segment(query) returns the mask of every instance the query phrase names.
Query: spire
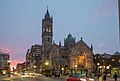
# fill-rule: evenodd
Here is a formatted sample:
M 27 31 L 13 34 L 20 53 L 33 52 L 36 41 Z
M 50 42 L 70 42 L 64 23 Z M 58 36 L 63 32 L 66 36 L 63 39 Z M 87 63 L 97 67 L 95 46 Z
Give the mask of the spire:
M 47 7 L 47 11 L 45 15 L 45 18 L 50 18 L 50 15 L 48 9 L 48 5 Z
M 59 41 L 59 45 L 61 48 L 61 41 Z
M 91 43 L 91 50 L 93 53 L 93 45 Z
M 83 40 L 82 36 L 81 38 L 81 42 Z

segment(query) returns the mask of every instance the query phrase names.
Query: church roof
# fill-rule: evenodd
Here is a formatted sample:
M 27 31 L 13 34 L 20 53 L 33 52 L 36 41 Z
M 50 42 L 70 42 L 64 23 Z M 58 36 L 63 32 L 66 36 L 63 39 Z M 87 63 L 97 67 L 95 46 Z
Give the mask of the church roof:
M 78 41 L 75 45 L 75 46 L 79 44 L 86 46 L 89 50 L 90 48 L 83 40 L 81 36 L 81 40 Z
M 52 45 L 51 50 L 55 48 L 54 47 L 60 48 L 59 47 L 56 43 L 52 43 L 54 44 Z
M 69 33 L 68 37 L 65 39 L 65 43 L 66 42 L 74 41 L 75 39 L 75 37 L 74 39 L 70 33 Z

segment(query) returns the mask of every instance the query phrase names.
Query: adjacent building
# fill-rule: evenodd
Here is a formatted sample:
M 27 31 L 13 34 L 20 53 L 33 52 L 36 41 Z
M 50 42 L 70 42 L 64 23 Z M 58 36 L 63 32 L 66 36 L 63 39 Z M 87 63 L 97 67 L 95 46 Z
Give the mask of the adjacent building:
M 119 76 L 120 74 L 120 52 L 116 51 L 118 52 L 116 52 L 111 56 L 110 60 L 111 70 L 111 74 L 114 74 L 116 72 Z
M 35 71 L 36 72 L 40 72 L 40 67 L 42 59 L 42 46 L 37 44 L 34 45 L 33 44 L 31 48 L 27 50 L 26 57 L 26 67 L 28 70 L 32 70 L 34 67 Z
M 17 73 L 21 73 L 26 71 L 26 63 L 24 62 L 22 63 L 18 63 L 16 67 L 16 70 L 13 71 L 17 71 Z
M 106 73 L 112 75 L 116 72 L 119 76 L 120 74 L 120 54 L 117 50 L 117 52 L 113 54 L 106 54 L 108 53 L 100 54 L 95 54 L 94 57 L 94 62 L 96 66 L 95 72 L 97 73 L 98 72 Z
M 10 57 L 9 53 L 6 53 L 0 52 L 0 72 L 3 73 L 7 73 L 10 69 L 10 62 L 9 64 Z

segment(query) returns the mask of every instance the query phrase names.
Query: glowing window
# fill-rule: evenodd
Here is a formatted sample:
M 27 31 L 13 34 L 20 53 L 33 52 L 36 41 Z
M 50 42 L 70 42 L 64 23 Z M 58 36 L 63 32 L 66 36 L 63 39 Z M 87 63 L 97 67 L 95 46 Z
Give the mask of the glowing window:
M 119 58 L 119 62 L 120 64 L 120 60 Z
M 96 57 L 95 58 L 96 60 Z
M 47 33 L 49 31 L 47 27 L 46 29 Z
M 115 61 L 113 58 L 112 61 Z

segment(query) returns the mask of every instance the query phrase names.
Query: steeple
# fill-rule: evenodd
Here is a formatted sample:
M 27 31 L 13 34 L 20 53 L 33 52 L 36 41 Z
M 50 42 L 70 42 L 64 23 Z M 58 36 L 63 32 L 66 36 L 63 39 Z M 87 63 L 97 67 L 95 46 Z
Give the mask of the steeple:
M 91 43 L 91 50 L 93 53 L 93 45 Z
M 61 41 L 59 41 L 59 45 L 61 48 Z
M 47 7 L 47 11 L 45 15 L 45 19 L 50 18 L 50 15 L 48 9 L 48 5 Z
M 52 46 L 53 40 L 53 25 L 52 18 L 51 18 L 48 10 L 48 6 L 47 8 L 47 12 L 45 14 L 44 18 L 42 20 L 42 37 L 41 35 L 42 39 L 42 50 L 45 54 L 46 55 L 45 58 L 48 58 L 49 55 L 46 53 L 49 53 Z

